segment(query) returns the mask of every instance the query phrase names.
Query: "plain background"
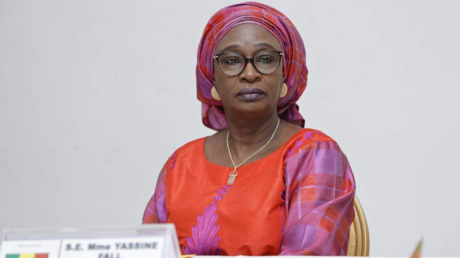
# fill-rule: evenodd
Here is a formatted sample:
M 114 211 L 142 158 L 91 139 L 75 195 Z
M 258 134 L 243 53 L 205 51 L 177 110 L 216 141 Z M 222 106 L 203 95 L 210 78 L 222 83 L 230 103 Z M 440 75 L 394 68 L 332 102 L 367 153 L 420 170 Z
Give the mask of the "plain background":
M 140 225 L 144 207 L 153 193 L 159 171 L 171 153 L 186 142 L 214 133 L 201 124 L 200 103 L 196 100 L 195 71 L 197 46 L 208 19 L 219 9 L 236 1 L 69 0 L 65 1 L 0 0 L 0 228 L 54 227 L 96 225 Z M 334 138 L 348 157 L 357 180 L 357 193 L 364 207 L 370 227 L 371 256 L 409 256 L 422 235 L 425 239 L 424 256 L 460 256 L 458 245 L 460 239 L 459 166 L 459 124 L 460 70 L 459 1 L 299 1 L 263 1 L 289 16 L 302 35 L 307 52 L 307 65 L 310 71 L 308 86 L 299 103 L 307 127 L 318 129 Z

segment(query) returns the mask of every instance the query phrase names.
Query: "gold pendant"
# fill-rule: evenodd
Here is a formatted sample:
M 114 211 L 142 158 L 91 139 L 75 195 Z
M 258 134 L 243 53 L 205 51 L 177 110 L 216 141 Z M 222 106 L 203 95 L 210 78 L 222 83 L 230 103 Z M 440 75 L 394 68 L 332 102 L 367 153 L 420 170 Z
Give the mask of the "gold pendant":
M 228 181 L 227 184 L 233 184 L 237 175 L 237 172 L 235 167 L 234 171 L 232 171 L 229 175 Z

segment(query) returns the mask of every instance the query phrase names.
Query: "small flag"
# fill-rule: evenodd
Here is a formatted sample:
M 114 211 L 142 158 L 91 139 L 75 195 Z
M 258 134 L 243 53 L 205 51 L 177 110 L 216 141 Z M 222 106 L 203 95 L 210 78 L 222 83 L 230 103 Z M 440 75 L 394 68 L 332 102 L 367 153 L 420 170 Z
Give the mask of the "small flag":
M 46 253 L 41 253 L 37 254 L 6 254 L 5 258 L 48 258 L 48 254 Z
M 423 244 L 423 237 L 418 243 L 416 248 L 411 256 L 411 258 L 421 258 L 421 252 Z

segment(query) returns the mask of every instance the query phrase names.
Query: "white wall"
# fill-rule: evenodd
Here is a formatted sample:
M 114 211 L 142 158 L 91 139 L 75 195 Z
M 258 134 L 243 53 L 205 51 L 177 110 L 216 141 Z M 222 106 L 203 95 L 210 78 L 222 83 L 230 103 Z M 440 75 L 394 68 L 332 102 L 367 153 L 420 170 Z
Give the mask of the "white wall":
M 0 0 L 0 228 L 140 224 L 144 208 L 154 189 L 157 175 L 166 159 L 177 148 L 188 141 L 213 133 L 201 124 L 199 103 L 196 99 L 194 67 L 198 42 L 205 24 L 215 11 L 236 1 L 122 1 L 80 0 L 64 1 Z M 372 256 L 409 256 L 420 237 L 425 236 L 424 256 L 459 256 L 460 206 L 458 199 L 459 165 L 459 124 L 460 70 L 459 1 L 272 1 L 264 2 L 281 10 L 296 24 L 305 42 L 310 75 L 307 89 L 299 103 L 308 127 L 319 129 L 336 139 L 350 160 L 358 185 L 357 192 L 365 209 L 370 227 Z

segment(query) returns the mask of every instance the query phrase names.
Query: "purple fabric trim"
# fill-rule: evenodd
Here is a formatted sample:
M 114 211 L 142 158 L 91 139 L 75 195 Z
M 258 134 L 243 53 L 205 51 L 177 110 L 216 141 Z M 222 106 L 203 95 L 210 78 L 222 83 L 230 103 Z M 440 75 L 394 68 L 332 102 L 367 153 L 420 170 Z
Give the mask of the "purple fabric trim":
M 279 209 L 279 210 L 281 221 L 281 234 L 280 234 L 281 236 L 279 246 L 279 247 L 281 251 L 282 244 L 284 237 L 284 217 L 282 209 L 282 207 L 284 204 L 285 203 L 280 204 Z M 283 190 L 282 194 L 283 196 L 283 192 L 284 192 Z
M 174 166 L 176 162 L 176 158 L 175 160 L 176 156 L 176 152 L 174 152 L 171 156 L 171 158 L 170 156 L 171 162 L 170 168 L 171 170 Z

